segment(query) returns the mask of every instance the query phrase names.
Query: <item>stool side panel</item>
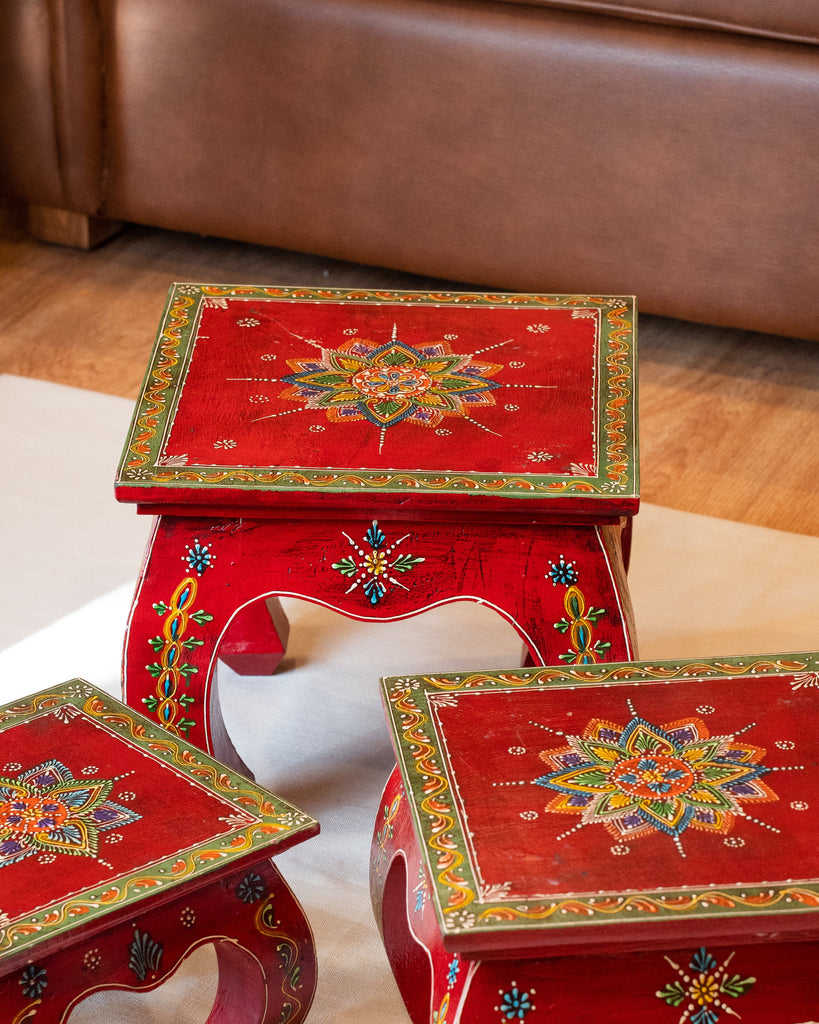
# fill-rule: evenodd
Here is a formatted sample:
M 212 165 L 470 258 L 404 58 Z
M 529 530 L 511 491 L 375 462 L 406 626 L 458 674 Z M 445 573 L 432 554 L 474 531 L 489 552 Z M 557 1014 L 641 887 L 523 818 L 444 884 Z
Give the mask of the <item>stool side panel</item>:
M 185 888 L 166 901 L 152 901 L 126 916 L 101 922 L 93 929 L 80 927 L 36 951 L 36 957 L 5 963 L 0 985 L 1 1004 L 14 1022 L 35 1018 L 61 1024 L 84 999 L 109 989 L 144 991 L 156 988 L 169 978 L 197 948 L 210 945 L 215 947 L 217 982 L 213 1020 L 229 1006 L 233 1019 L 252 1019 L 268 1024 L 282 1020 L 301 1021 L 311 1005 L 316 983 L 315 949 L 310 926 L 293 894 L 269 860 L 255 861 L 252 857 L 236 871 L 195 890 Z

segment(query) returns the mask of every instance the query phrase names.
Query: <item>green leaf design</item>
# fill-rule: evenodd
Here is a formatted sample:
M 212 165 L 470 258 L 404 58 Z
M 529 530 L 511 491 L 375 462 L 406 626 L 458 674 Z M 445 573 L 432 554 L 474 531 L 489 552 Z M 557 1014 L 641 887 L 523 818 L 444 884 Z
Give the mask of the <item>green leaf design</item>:
M 742 978 L 738 975 L 734 975 L 730 978 L 724 976 L 720 984 L 720 992 L 735 997 L 739 997 L 757 981 L 755 977 Z
M 162 666 L 157 663 L 153 663 L 146 666 L 147 671 L 156 679 L 164 670 Z
M 388 418 L 392 416 L 402 408 L 402 404 L 391 400 L 383 400 L 385 401 L 380 401 L 373 407 L 378 415 L 384 418 Z
M 425 561 L 425 557 L 415 557 L 410 554 L 405 554 L 398 557 L 392 565 L 392 568 L 399 572 L 404 573 L 412 569 L 417 564 Z
M 347 577 L 351 577 L 355 575 L 358 569 L 357 564 L 351 556 L 346 556 L 338 562 L 332 563 L 332 568 L 340 572 Z
M 213 617 L 214 616 L 201 610 L 199 610 L 190 616 L 197 624 L 202 625 L 208 622 L 212 621 Z
M 152 606 L 159 616 L 166 614 L 169 610 L 169 606 L 167 606 L 164 602 L 160 601 L 161 602 L 154 603 Z
M 406 364 L 412 361 L 408 353 L 403 352 L 399 349 L 395 349 L 384 354 L 381 360 L 383 365 L 398 366 Z
M 192 637 L 187 639 L 183 642 L 182 646 L 188 650 L 203 646 L 205 641 Z
M 198 668 L 188 663 L 182 663 L 178 670 L 183 677 L 187 677 L 189 675 L 198 672 Z
M 149 639 L 148 644 L 152 647 L 154 651 L 159 651 L 164 647 L 165 643 L 164 639 L 158 636 L 153 638 Z
M 570 624 L 568 620 L 564 618 L 557 622 L 553 624 L 555 629 L 561 633 L 565 633 L 570 629 Z
M 656 996 L 671 1006 L 678 1006 L 683 1002 L 686 997 L 686 992 L 681 982 L 678 980 L 674 982 L 667 984 L 665 988 L 656 992 Z

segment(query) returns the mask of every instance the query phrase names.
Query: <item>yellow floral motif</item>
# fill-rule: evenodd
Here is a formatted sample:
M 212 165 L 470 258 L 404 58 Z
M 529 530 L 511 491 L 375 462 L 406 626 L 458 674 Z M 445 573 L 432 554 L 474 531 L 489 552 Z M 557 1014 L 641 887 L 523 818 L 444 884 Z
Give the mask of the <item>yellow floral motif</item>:
M 713 1004 L 718 997 L 719 991 L 719 987 L 717 982 L 713 975 L 701 973 L 691 984 L 690 994 L 692 999 L 699 1005 Z

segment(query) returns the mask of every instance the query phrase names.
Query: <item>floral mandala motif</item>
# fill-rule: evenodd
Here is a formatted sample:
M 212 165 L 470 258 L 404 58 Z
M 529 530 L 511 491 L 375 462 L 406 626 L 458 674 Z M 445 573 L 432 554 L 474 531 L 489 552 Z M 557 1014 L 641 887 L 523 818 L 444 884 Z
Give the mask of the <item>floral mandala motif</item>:
M 26 770 L 16 778 L 0 777 L 0 867 L 15 863 L 34 854 L 67 854 L 97 857 L 100 832 L 130 824 L 140 819 L 139 814 L 107 799 L 115 781 L 107 779 L 74 779 L 70 770 L 58 760 L 52 760 Z
M 212 545 L 202 544 L 198 538 L 196 538 L 193 545 L 188 547 L 186 555 L 182 556 L 182 560 L 186 562 L 192 571 L 195 571 L 200 578 L 207 569 L 211 567 L 216 557 L 212 551 Z
M 580 826 L 602 824 L 617 841 L 664 834 L 672 838 L 682 855 L 680 836 L 689 828 L 725 835 L 731 831 L 737 818 L 746 816 L 741 804 L 748 801 L 763 803 L 779 799 L 761 778 L 775 769 L 761 764 L 766 749 L 738 741 L 734 735 L 712 737 L 702 719 L 692 717 L 657 726 L 642 718 L 630 707 L 633 717 L 625 726 L 601 719 L 591 719 L 580 736 L 565 736 L 568 745 L 540 752 L 540 757 L 552 770 L 533 781 L 555 791 L 559 794 L 547 805 L 546 811 L 574 814 L 581 818 Z
M 739 998 L 757 981 L 754 977 L 743 978 L 738 974 L 729 975 L 728 968 L 733 952 L 721 964 L 702 946 L 692 957 L 687 970 L 666 956 L 665 960 L 679 975 L 678 979 L 656 992 L 656 996 L 671 1006 L 678 1007 L 685 1005 L 678 1024 L 716 1024 L 723 1011 L 735 1018 L 739 1015 L 726 1003 L 724 997 Z
M 239 882 L 236 888 L 236 894 L 241 901 L 248 904 L 255 903 L 262 899 L 266 891 L 264 883 L 261 877 L 254 872 L 250 872 Z
M 501 385 L 489 378 L 502 369 L 501 365 L 476 360 L 470 355 L 453 353 L 446 341 L 415 347 L 399 340 L 394 324 L 391 340 L 382 346 L 356 337 L 345 342 L 337 349 L 321 348 L 321 357 L 287 361 L 296 372 L 280 379 L 291 386 L 281 393 L 282 398 L 306 402 L 308 408 L 325 411 L 332 422 L 368 421 L 383 430 L 403 421 L 435 428 L 445 416 L 468 417 L 471 406 L 496 404 L 490 392 Z
M 355 556 L 346 556 L 339 561 L 332 564 L 332 568 L 353 580 L 346 593 L 350 593 L 363 583 L 363 590 L 372 605 L 376 605 L 388 592 L 390 584 L 405 590 L 409 589 L 396 578 L 394 573 L 406 574 L 418 564 L 426 560 L 422 557 L 404 553 L 393 556 L 395 551 L 409 535 L 404 535 L 385 548 L 386 537 L 375 519 L 365 535 L 365 541 L 372 550 L 368 551 L 361 547 L 345 532 L 344 535 L 355 550 Z
M 39 997 L 48 985 L 48 978 L 46 969 L 34 964 L 29 964 L 24 969 L 19 980 L 25 998 L 34 999 Z
M 518 988 L 516 982 L 512 982 L 512 988 L 508 991 L 498 990 L 501 997 L 500 1005 L 496 1006 L 495 1010 L 501 1013 L 502 1019 L 507 1020 L 523 1020 L 529 1012 L 536 1007 L 531 1000 L 534 990 L 526 992 Z

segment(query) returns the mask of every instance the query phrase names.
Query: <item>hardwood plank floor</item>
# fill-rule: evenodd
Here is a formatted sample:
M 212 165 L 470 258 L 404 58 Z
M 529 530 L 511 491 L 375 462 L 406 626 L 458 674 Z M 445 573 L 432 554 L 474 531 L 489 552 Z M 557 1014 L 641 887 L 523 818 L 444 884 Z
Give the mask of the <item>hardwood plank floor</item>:
M 640 317 L 640 439 L 643 500 L 673 508 L 801 533 L 819 535 L 819 345 L 812 342 L 723 329 L 644 315 Z M 33 242 L 13 216 L 0 225 L 0 372 L 36 377 L 131 398 L 137 395 L 169 284 L 173 281 L 470 290 L 470 286 L 233 242 L 132 226 L 94 252 L 83 252 Z

